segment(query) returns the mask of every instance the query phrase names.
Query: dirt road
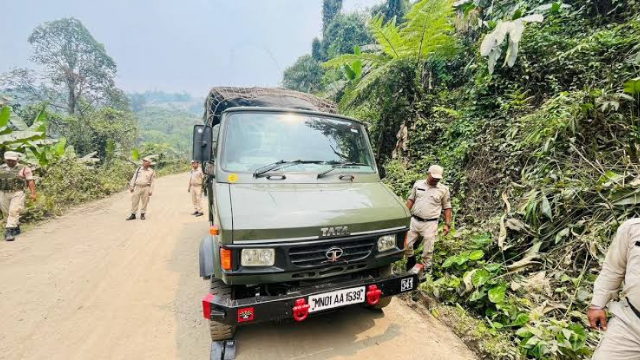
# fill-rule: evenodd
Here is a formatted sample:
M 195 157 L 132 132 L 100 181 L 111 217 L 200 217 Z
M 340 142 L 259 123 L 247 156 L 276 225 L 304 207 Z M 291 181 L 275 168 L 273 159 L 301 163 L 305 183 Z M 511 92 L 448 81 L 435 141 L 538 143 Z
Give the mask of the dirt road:
M 82 207 L 22 235 L 15 243 L 0 242 L 0 359 L 208 359 L 210 342 L 206 320 L 202 318 L 200 301 L 208 286 L 198 276 L 198 247 L 200 239 L 207 230 L 207 219 L 190 217 L 190 200 L 186 191 L 187 175 L 160 178 L 149 206 L 148 220 L 125 222 L 130 199 L 127 192 Z M 432 318 L 423 318 L 397 299 L 382 314 L 359 308 L 350 308 L 327 316 L 314 318 L 302 324 L 286 323 L 242 328 L 238 333 L 238 359 L 473 359 L 471 352 L 447 329 Z

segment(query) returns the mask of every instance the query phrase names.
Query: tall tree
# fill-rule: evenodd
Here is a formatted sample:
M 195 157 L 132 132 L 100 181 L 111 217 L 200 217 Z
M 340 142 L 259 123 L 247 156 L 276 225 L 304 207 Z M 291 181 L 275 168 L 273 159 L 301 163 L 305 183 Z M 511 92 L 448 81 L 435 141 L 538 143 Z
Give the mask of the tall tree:
M 325 34 L 329 26 L 340 12 L 343 4 L 343 0 L 323 0 L 323 7 L 322 11 L 323 19 L 323 35 Z
M 323 46 L 321 40 L 317 38 L 314 38 L 312 44 L 312 49 L 311 54 L 314 60 L 319 61 L 324 61 L 325 59 L 323 54 L 322 53 L 323 50 L 322 47 Z
M 387 0 L 385 7 L 382 13 L 386 21 L 388 21 L 395 17 L 396 17 L 398 23 L 402 22 L 404 16 L 408 7 L 409 7 L 409 2 L 406 0 Z
M 404 21 L 404 17 L 406 13 L 411 6 L 410 0 L 386 0 L 386 1 L 376 6 L 372 7 L 371 11 L 371 15 L 374 17 L 379 15 L 383 17 L 384 21 L 387 22 L 391 20 L 395 17 L 396 19 L 396 23 L 399 24 Z
M 327 60 L 342 54 L 351 53 L 356 45 L 360 46 L 369 44 L 373 40 L 367 26 L 367 18 L 360 14 L 349 14 L 347 15 L 339 14 L 332 22 L 327 29 L 322 42 L 322 54 Z
M 302 56 L 290 67 L 284 70 L 282 86 L 286 88 L 303 92 L 314 93 L 322 90 L 322 78 L 325 72 L 318 61 L 308 54 L 303 56 Z
M 107 53 L 104 46 L 96 40 L 80 21 L 74 18 L 65 18 L 41 24 L 33 31 L 28 40 L 34 49 L 33 61 L 43 66 L 46 70 L 47 76 L 53 84 L 59 86 L 67 95 L 67 110 L 69 114 L 75 114 L 78 108 L 79 101 L 84 98 L 90 102 L 102 99 L 113 93 L 116 65 L 114 61 Z

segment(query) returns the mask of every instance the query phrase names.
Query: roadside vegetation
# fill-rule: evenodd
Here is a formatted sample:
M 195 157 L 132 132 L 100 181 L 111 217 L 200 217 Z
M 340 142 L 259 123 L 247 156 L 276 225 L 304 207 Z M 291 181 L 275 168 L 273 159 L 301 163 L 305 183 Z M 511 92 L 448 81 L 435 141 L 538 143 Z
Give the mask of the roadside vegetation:
M 423 177 L 429 164 L 438 163 L 446 168 L 445 178 L 454 196 L 455 232 L 436 244 L 435 265 L 422 290 L 452 312 L 463 312 L 464 333 L 476 335 L 483 358 L 588 359 L 599 339 L 599 334 L 588 330 L 585 311 L 591 299 L 592 288 L 610 241 L 620 223 L 640 213 L 639 145 L 640 137 L 640 3 L 634 0 L 543 1 L 423 0 L 415 2 L 390 0 L 366 14 L 341 14 L 339 0 L 324 0 L 325 28 L 323 39 L 314 39 L 310 52 L 285 71 L 284 86 L 329 97 L 339 102 L 342 113 L 367 121 L 379 164 L 384 164 L 385 180 L 400 196 L 406 197 L 414 181 Z M 350 43 L 333 44 L 329 30 L 350 34 Z M 496 339 L 508 339 L 514 347 L 484 346 Z
M 67 18 L 45 23 L 34 29 L 28 41 L 32 46 L 32 68 L 19 68 L 0 75 L 0 159 L 5 151 L 17 151 L 23 154 L 22 161 L 32 167 L 37 177 L 38 195 L 37 202 L 27 201 L 27 209 L 22 218 L 22 222 L 32 222 L 61 214 L 71 206 L 110 195 L 125 189 L 142 156 L 153 156 L 160 175 L 188 170 L 190 147 L 186 146 L 193 124 L 198 121 L 196 116 L 168 103 L 194 104 L 189 95 L 152 92 L 141 94 L 126 94 L 115 85 L 117 66 L 106 50 L 77 19 Z

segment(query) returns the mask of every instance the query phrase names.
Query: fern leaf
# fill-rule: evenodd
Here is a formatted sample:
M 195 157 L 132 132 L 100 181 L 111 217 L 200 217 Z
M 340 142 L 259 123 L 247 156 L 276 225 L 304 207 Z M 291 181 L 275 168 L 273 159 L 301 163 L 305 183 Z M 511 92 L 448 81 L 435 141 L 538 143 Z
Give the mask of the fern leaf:
M 452 35 L 454 28 L 452 22 L 454 11 L 452 0 L 421 0 L 413 5 L 411 9 L 405 17 L 406 21 L 401 33 L 404 40 L 402 51 L 404 56 L 414 56 L 420 58 L 434 53 L 450 51 L 455 45 L 455 41 Z
M 380 66 L 373 68 L 357 82 L 347 88 L 344 95 L 339 104 L 339 108 L 347 108 L 353 105 L 361 96 L 370 91 L 372 85 L 373 85 L 381 78 L 386 75 L 388 71 L 398 60 L 394 59 Z
M 374 38 L 384 53 L 391 57 L 399 57 L 399 50 L 402 46 L 403 40 L 399 29 L 396 25 L 396 21 L 395 17 L 384 25 L 384 19 L 382 15 L 378 15 L 369 22 L 369 27 Z
M 323 63 L 322 66 L 326 68 L 339 68 L 345 65 L 350 65 L 354 62 L 358 61 L 362 61 L 363 65 L 375 65 L 386 62 L 389 59 L 385 56 L 376 54 L 366 53 L 362 53 L 359 55 L 351 54 L 347 54 L 341 55 L 335 58 Z

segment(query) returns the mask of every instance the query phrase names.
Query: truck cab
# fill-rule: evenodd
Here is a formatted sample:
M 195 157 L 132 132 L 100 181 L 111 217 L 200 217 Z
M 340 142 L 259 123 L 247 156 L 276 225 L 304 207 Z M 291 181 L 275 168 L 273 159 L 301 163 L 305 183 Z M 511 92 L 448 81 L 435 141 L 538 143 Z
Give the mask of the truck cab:
M 229 340 L 238 325 L 287 318 L 302 321 L 309 315 L 344 306 L 359 304 L 380 309 L 390 302 L 392 295 L 412 290 L 417 281 L 416 275 L 393 275 L 390 265 L 403 257 L 404 241 L 411 215 L 401 200 L 381 182 L 366 128 L 362 122 L 330 112 L 320 111 L 307 94 L 287 92 L 276 97 L 233 98 L 226 92 L 223 106 L 217 105 L 212 116 L 205 115 L 205 125 L 194 128 L 194 159 L 202 162 L 207 179 L 205 184 L 209 208 L 210 233 L 200 244 L 200 276 L 210 281 L 210 291 L 203 301 L 204 316 L 210 320 L 212 340 Z M 297 106 L 281 107 L 283 103 Z M 213 101 L 207 100 L 208 110 Z

